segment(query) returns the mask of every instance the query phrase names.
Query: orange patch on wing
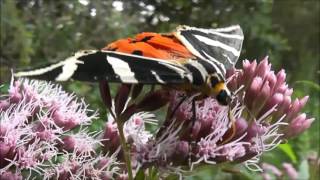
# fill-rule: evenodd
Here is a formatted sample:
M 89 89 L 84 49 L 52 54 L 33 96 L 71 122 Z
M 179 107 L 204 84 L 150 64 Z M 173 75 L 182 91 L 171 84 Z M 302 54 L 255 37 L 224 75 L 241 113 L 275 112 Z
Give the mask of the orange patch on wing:
M 121 39 L 110 44 L 105 48 L 102 49 L 107 50 L 114 50 L 120 52 L 131 54 L 135 54 L 135 52 L 140 51 L 141 51 L 143 56 L 155 58 L 164 59 L 169 59 L 170 57 L 166 52 L 159 50 L 153 47 L 147 43 L 141 42 L 137 42 L 133 43 L 130 39 Z
M 136 54 L 148 57 L 157 58 L 165 60 L 183 61 L 194 57 L 187 49 L 187 48 L 183 46 L 179 40 L 175 38 L 172 34 L 162 35 L 157 33 L 147 32 L 137 34 L 134 38 L 130 38 L 118 40 L 107 45 L 103 50 L 112 50 L 125 53 L 132 54 Z

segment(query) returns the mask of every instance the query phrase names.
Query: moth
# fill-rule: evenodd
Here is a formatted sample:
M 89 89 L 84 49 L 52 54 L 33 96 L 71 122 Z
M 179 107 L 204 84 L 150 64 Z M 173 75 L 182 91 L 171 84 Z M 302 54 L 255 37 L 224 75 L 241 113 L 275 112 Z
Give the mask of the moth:
M 105 80 L 109 82 L 114 82 L 130 84 L 148 84 L 165 86 L 184 91 L 188 93 L 198 93 L 203 97 L 214 96 L 221 105 L 229 105 L 231 98 L 231 93 L 226 86 L 226 78 L 225 80 L 226 69 L 234 66 L 238 59 L 240 54 L 244 37 L 240 25 L 229 26 L 229 27 L 213 29 L 207 29 L 185 26 L 178 26 L 175 31 L 168 33 L 163 33 L 143 32 L 131 38 L 120 39 L 109 44 L 105 47 L 99 50 L 84 50 L 76 52 L 74 55 L 62 61 L 43 67 L 37 68 L 27 71 L 18 72 L 13 75 L 16 77 L 27 77 L 45 80 L 66 81 L 71 79 L 82 81 L 100 81 Z

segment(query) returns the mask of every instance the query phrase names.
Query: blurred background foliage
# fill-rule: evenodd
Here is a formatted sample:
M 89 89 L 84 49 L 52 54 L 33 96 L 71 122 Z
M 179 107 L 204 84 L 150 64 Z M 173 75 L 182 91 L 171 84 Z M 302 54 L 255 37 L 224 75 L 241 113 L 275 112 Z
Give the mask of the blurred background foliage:
M 240 3 L 236 0 L 120 0 L 116 1 L 80 0 L 1 0 L 1 49 L 0 84 L 8 84 L 11 77 L 11 69 L 27 67 L 63 59 L 80 49 L 98 49 L 104 47 L 107 43 L 122 37 L 132 36 L 136 33 L 144 31 L 169 32 L 174 29 L 177 25 L 184 24 L 192 26 L 207 28 L 221 27 L 233 24 L 240 24 L 245 34 L 245 39 L 240 59 L 237 66 L 241 67 L 241 60 L 246 59 L 251 60 L 255 59 L 260 60 L 268 54 L 275 70 L 285 69 L 290 84 L 295 90 L 295 96 L 300 97 L 306 94 L 310 95 L 309 103 L 305 109 L 308 115 L 316 118 L 311 129 L 299 137 L 289 141 L 286 145 L 267 154 L 263 157 L 267 162 L 280 166 L 282 162 L 293 162 L 294 166 L 308 175 L 303 178 L 312 176 L 308 172 L 308 166 L 301 166 L 312 151 L 319 153 L 320 132 L 319 125 L 319 95 L 320 89 L 319 82 L 320 72 L 319 68 L 320 32 L 320 3 L 316 0 L 245 0 Z M 100 98 L 97 84 L 90 83 L 68 82 L 63 84 L 68 91 L 72 91 L 84 98 L 90 103 L 93 110 L 103 107 Z M 191 179 L 210 179 L 214 176 L 218 178 L 235 178 L 225 173 L 219 173 L 211 167 L 199 170 L 199 174 Z M 243 178 L 256 179 L 257 177 L 243 169 Z M 103 118 L 93 125 L 93 129 L 100 129 L 104 123 Z M 98 109 L 102 117 L 106 117 L 105 109 Z

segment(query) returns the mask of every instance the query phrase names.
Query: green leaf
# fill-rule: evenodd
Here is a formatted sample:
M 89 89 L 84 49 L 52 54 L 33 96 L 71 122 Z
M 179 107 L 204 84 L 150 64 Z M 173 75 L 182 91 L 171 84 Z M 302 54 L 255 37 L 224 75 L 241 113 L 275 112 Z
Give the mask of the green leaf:
M 299 84 L 306 85 L 318 91 L 320 91 L 320 85 L 314 82 L 305 80 L 300 80 L 302 81 L 296 81 L 295 84 Z
M 9 89 L 10 85 L 9 83 L 3 83 L 5 84 L 1 84 L 0 87 L 0 94 L 7 94 Z
M 141 168 L 136 175 L 134 179 L 137 180 L 144 180 L 145 178 L 144 172 Z
M 291 160 L 293 163 L 297 163 L 297 158 L 295 154 L 291 145 L 287 143 L 285 144 L 281 144 L 277 147 L 284 152 Z

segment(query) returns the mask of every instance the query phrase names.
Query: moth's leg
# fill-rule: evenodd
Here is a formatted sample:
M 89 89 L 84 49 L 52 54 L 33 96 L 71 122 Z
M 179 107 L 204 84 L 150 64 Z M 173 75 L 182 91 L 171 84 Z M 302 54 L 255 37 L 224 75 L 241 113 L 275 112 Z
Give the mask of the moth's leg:
M 229 106 L 228 113 L 228 117 L 231 122 L 231 126 L 230 130 L 227 131 L 227 135 L 228 134 L 226 138 L 226 139 L 223 140 L 221 144 L 225 144 L 232 140 L 236 134 L 236 129 L 235 122 L 236 120 L 231 111 L 230 107 Z
M 192 118 L 191 116 L 192 126 L 190 127 L 193 127 L 195 123 L 196 119 L 196 105 L 195 101 L 196 101 L 194 97 L 192 100 Z
M 169 125 L 172 121 L 171 120 L 175 114 L 178 109 L 182 104 L 188 97 L 189 96 L 183 95 L 180 100 L 175 107 L 174 107 L 172 111 L 169 111 L 168 109 L 168 113 L 166 119 L 158 132 L 156 136 L 159 137 L 160 137 L 162 133 L 165 129 L 167 126 L 165 125 Z
M 175 113 L 182 104 L 187 98 L 187 97 L 188 96 L 184 95 L 174 108 L 170 114 L 169 119 L 172 119 Z

